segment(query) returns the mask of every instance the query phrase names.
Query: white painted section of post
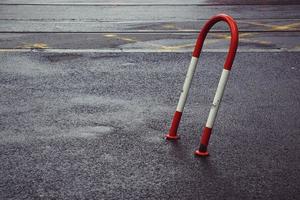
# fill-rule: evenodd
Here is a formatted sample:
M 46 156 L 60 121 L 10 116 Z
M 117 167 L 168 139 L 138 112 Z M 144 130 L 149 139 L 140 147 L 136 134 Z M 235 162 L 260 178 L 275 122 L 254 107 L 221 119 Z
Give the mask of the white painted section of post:
M 219 107 L 220 104 L 222 99 L 229 75 L 230 71 L 225 69 L 223 69 L 219 82 L 215 95 L 212 106 L 211 107 L 207 121 L 206 126 L 206 127 L 211 128 L 213 127 L 214 122 L 216 118 Z
M 188 70 L 186 76 L 183 87 L 179 100 L 176 110 L 176 111 L 180 112 L 184 112 L 183 111 L 188 94 L 193 77 L 198 62 L 198 58 L 196 57 L 192 57 Z

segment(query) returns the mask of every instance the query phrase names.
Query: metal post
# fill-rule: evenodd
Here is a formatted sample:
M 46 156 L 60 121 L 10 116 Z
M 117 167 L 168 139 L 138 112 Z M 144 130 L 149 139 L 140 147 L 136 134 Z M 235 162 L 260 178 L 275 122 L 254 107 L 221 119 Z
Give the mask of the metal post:
M 188 94 L 192 80 L 198 61 L 203 45 L 205 39 L 209 31 L 217 22 L 221 21 L 225 21 L 229 26 L 231 34 L 231 40 L 229 50 L 220 79 L 207 121 L 206 125 L 202 133 L 202 137 L 199 149 L 195 153 L 196 155 L 201 156 L 208 156 L 207 148 L 212 130 L 217 114 L 224 92 L 229 75 L 235 56 L 238 44 L 238 28 L 236 23 L 233 18 L 225 14 L 220 14 L 211 18 L 204 26 L 199 35 L 193 52 L 193 56 L 187 73 L 183 87 L 175 113 L 172 122 L 171 127 L 168 134 L 167 133 L 166 139 L 175 140 L 179 138 L 177 132 L 182 114 Z

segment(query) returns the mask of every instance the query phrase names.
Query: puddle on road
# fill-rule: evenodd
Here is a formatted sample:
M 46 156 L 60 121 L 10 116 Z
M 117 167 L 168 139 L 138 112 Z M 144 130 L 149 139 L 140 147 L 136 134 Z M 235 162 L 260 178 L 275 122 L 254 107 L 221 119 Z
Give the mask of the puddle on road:
M 83 96 L 78 96 L 71 99 L 70 98 L 70 103 L 72 103 L 78 105 L 93 105 L 91 106 L 100 105 L 125 105 L 131 102 L 129 101 L 128 101 L 120 99 L 107 97 L 92 95 L 81 95 Z
M 9 57 L 5 58 L 5 60 L 7 64 L 2 66 L 1 67 L 1 71 L 4 72 L 13 74 L 17 74 L 32 77 L 50 75 L 59 73 L 62 74 L 63 72 L 55 67 L 32 61 L 31 57 L 21 56 L 17 56 L 13 57 Z
M 115 130 L 115 128 L 111 126 L 106 126 L 102 125 L 104 126 L 84 127 L 83 127 L 72 129 L 66 134 L 63 136 L 78 137 L 87 138 L 91 137 L 95 137 L 105 135 L 111 133 Z
M 125 99 L 107 97 L 90 95 L 83 95 L 85 96 L 80 96 L 70 99 L 70 103 L 72 107 L 76 106 L 76 107 L 80 106 L 83 108 L 91 106 L 92 108 L 98 107 L 104 110 L 96 109 L 101 112 L 94 112 L 90 114 L 86 114 L 82 112 L 77 113 L 74 115 L 68 116 L 69 118 L 71 117 L 73 121 L 93 121 L 97 123 L 104 124 L 110 124 L 116 127 L 126 127 L 129 131 L 133 127 L 137 127 L 138 125 L 143 123 L 145 111 L 149 106 L 147 105 L 143 105 L 135 100 L 123 100 Z
M 105 153 L 101 155 L 101 160 L 108 162 L 112 162 L 116 161 L 116 158 L 113 158 L 115 157 L 110 154 Z
M 156 144 L 158 143 L 162 143 L 164 141 L 163 134 L 161 133 L 158 134 L 160 135 L 148 135 L 143 137 L 143 141 Z

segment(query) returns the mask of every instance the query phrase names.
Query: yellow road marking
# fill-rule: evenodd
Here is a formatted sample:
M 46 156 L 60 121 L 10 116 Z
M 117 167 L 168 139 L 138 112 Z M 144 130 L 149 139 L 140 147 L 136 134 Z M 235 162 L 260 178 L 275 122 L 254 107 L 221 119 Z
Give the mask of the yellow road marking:
M 300 45 L 298 45 L 293 48 L 295 50 L 300 50 Z
M 182 45 L 168 46 L 163 45 L 161 46 L 160 47 L 161 50 L 174 50 L 190 47 L 192 47 L 196 44 L 184 44 Z
M 275 30 L 296 30 L 300 24 L 300 23 L 293 23 L 291 24 L 279 26 L 276 26 L 272 29 Z
M 48 45 L 44 43 L 32 43 L 34 44 L 30 43 L 26 43 L 22 45 L 17 47 L 18 48 L 34 49 L 44 49 L 48 48 Z
M 222 34 L 218 33 L 216 34 L 219 38 L 224 39 L 229 39 L 227 40 L 231 39 L 231 35 L 229 34 Z M 253 33 L 242 33 L 240 34 L 239 35 L 239 39 L 240 39 L 244 37 L 256 35 Z
M 122 37 L 115 34 L 106 34 L 103 36 L 113 38 L 125 41 L 132 42 L 140 42 L 137 40 L 132 38 L 126 37 Z
M 274 31 L 277 30 L 294 30 L 300 26 L 300 22 L 284 25 L 277 25 L 265 24 L 257 22 L 246 22 L 246 23 L 259 26 L 264 26 L 269 28 L 268 30 Z M 273 43 L 269 41 L 259 40 L 257 40 L 253 39 L 255 35 L 259 34 L 257 33 L 243 33 L 239 34 L 239 40 L 242 41 L 249 43 L 253 43 L 265 45 L 269 45 Z M 170 45 L 165 45 L 153 44 L 152 42 L 151 46 L 156 47 L 163 51 L 169 51 L 181 49 L 185 48 L 194 47 L 195 44 L 190 44 Z M 215 36 L 219 39 L 208 39 L 204 42 L 207 44 L 210 44 L 218 42 L 222 39 L 228 40 L 232 39 L 230 34 L 225 34 L 219 33 Z M 129 42 L 142 42 L 140 41 L 132 38 L 126 37 L 122 37 L 115 34 L 107 34 L 104 36 L 118 39 Z M 175 25 L 173 24 L 167 24 L 165 25 L 161 26 L 165 28 L 188 31 L 188 29 L 181 29 Z M 252 38 L 248 38 L 246 37 L 251 37 L 252 35 Z M 296 47 L 297 49 L 300 47 Z
M 176 29 L 176 25 L 174 24 L 165 24 L 167 25 L 163 25 L 162 27 L 168 29 Z
M 251 39 L 246 39 L 247 37 L 256 35 L 256 33 L 240 33 L 239 36 L 239 40 L 242 41 L 250 43 L 255 43 L 264 45 L 268 45 L 272 44 L 271 42 L 267 41 L 263 41 Z M 232 39 L 230 34 L 227 34 L 217 33 L 216 36 L 219 39 L 206 39 L 205 42 L 206 45 L 218 42 L 223 39 L 228 40 Z M 180 44 L 182 45 L 168 46 L 162 45 L 160 49 L 163 50 L 171 50 L 169 51 L 181 49 L 183 48 L 194 47 L 195 44 Z M 189 29 L 181 29 L 178 26 L 176 30 L 180 30 L 185 31 Z M 167 25 L 168 28 L 174 27 L 176 26 L 171 26 L 171 23 L 168 27 Z M 162 27 L 166 27 L 166 24 L 165 26 Z
M 272 28 L 273 26 L 274 25 L 267 24 L 263 24 L 258 22 L 246 21 L 245 23 L 258 26 L 262 26 Z
M 249 38 L 247 39 L 248 35 L 249 36 L 257 35 L 257 33 L 241 33 L 243 34 L 239 34 L 239 41 L 247 42 L 249 43 L 253 43 L 265 45 L 268 45 L 273 44 L 269 41 L 259 40 L 252 39 L 254 38 Z M 221 40 L 222 39 L 230 40 L 231 38 L 230 34 L 217 34 L 217 38 L 218 36 Z
M 194 47 L 195 45 L 195 43 L 191 44 L 185 44 L 170 46 L 164 46 L 166 45 L 161 46 L 161 48 L 159 49 L 164 50 L 171 50 L 169 51 L 176 50 L 185 48 Z M 206 39 L 204 43 L 206 45 L 215 43 L 220 41 L 222 39 Z
M 280 31 L 287 30 L 297 30 L 298 26 L 300 26 L 300 22 L 288 24 L 282 25 L 275 25 L 262 23 L 256 22 L 249 22 L 251 21 L 247 22 L 246 23 L 258 26 L 262 26 L 270 28 L 271 29 L 267 29 L 271 31 L 282 30 Z
M 103 36 L 108 37 L 117 37 L 117 35 L 113 34 L 106 34 Z

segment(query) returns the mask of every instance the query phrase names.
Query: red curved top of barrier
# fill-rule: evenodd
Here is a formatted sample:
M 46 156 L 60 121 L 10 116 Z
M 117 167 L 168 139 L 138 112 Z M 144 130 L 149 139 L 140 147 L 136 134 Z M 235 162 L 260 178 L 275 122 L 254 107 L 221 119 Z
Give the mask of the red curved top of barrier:
M 231 40 L 228 54 L 227 55 L 226 61 L 224 65 L 224 69 L 231 70 L 232 65 L 234 60 L 238 44 L 238 28 L 236 23 L 232 17 L 225 14 L 218 14 L 220 15 L 213 16 L 204 26 L 199 35 L 194 49 L 193 56 L 199 58 L 203 45 L 205 39 L 207 35 L 207 34 L 212 27 L 214 25 L 218 22 L 220 21 L 224 21 L 229 25 L 231 33 Z

